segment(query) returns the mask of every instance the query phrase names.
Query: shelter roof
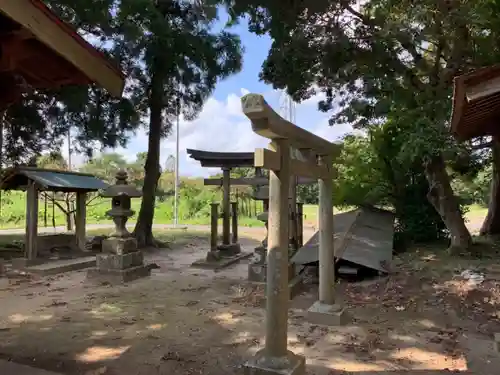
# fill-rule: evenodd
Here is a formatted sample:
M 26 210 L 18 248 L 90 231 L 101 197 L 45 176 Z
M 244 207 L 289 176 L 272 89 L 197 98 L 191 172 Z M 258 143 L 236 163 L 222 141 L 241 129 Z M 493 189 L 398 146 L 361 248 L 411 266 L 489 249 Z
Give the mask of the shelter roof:
M 451 120 L 451 131 L 456 138 L 462 141 L 481 136 L 496 135 L 500 135 L 500 90 L 500 64 L 492 66 L 478 69 L 472 72 L 454 78 L 453 106 Z
M 0 81 L 3 97 L 6 88 L 13 92 L 19 84 L 15 85 L 12 81 L 20 78 L 35 89 L 52 88 L 64 85 L 97 83 L 114 96 L 121 96 L 124 86 L 125 78 L 122 72 L 100 52 L 78 34 L 67 24 L 61 20 L 40 0 L 17 0 L 13 1 L 0 1 L 0 70 L 2 74 Z M 0 106 L 12 103 L 19 97 L 19 92 L 10 95 L 10 103 L 6 103 L 6 98 L 0 97 Z
M 191 158 L 200 162 L 202 167 L 228 167 L 232 168 L 241 167 L 254 167 L 254 152 L 217 152 L 198 150 L 191 149 L 187 149 L 187 152 Z
M 109 185 L 93 175 L 76 172 L 58 170 L 44 169 L 33 167 L 28 167 L 23 166 L 6 169 L 0 181 L 2 190 L 23 190 L 27 186 L 29 181 L 33 181 L 40 186 L 41 190 L 49 191 L 72 192 L 88 192 L 95 191 L 107 188 Z

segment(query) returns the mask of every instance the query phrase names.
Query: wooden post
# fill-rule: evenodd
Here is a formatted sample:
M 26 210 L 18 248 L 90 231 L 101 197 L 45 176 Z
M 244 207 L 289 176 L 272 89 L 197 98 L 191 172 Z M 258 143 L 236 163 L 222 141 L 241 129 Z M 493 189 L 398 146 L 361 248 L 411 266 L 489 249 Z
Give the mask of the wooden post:
M 222 204 L 223 216 L 223 236 L 222 241 L 223 245 L 230 245 L 230 168 L 223 168 L 223 200 Z
M 290 176 L 289 197 L 289 242 L 293 249 L 296 250 L 298 249 L 297 232 L 296 219 L 296 184 L 297 180 L 296 176 Z
M 86 204 L 87 194 L 84 192 L 77 192 L 76 197 L 76 207 L 75 228 L 75 232 L 76 240 L 78 248 L 82 251 L 86 251 Z
M 335 302 L 334 290 L 335 280 L 334 257 L 333 202 L 333 182 L 332 177 L 328 178 L 323 178 L 319 179 L 319 266 L 319 301 L 324 304 L 332 306 Z M 319 157 L 319 164 L 322 166 L 329 166 L 331 163 L 329 158 Z
M 299 248 L 303 247 L 304 246 L 303 239 L 303 203 L 298 201 L 297 206 L 297 213 L 296 211 L 297 219 L 297 226 L 298 240 L 298 244 Z
M 26 212 L 26 228 L 25 251 L 25 258 L 31 261 L 36 259 L 37 255 L 37 240 L 38 218 L 38 192 L 36 184 L 30 180 L 28 184 L 27 190 L 26 205 L 27 203 Z
M 216 251 L 217 249 L 218 233 L 218 208 L 219 204 L 217 203 L 211 203 L 211 229 L 210 246 L 210 250 L 212 251 Z
M 298 182 L 297 176 L 292 174 L 290 177 L 290 194 L 289 192 L 290 215 L 289 219 L 290 225 L 290 235 L 289 233 L 290 240 L 290 244 L 294 250 L 298 250 L 297 225 L 297 180 Z M 295 159 L 297 150 L 290 148 L 290 156 L 291 160 Z
M 275 145 L 280 162 L 279 171 L 270 170 L 269 195 L 268 246 L 267 259 L 266 312 L 266 328 L 265 351 L 268 358 L 283 358 L 287 356 L 287 329 L 289 297 L 288 292 L 288 247 L 289 233 L 288 228 L 290 169 L 290 158 L 289 145 L 286 140 L 276 140 Z
M 231 202 L 232 225 L 232 243 L 238 243 L 238 202 Z

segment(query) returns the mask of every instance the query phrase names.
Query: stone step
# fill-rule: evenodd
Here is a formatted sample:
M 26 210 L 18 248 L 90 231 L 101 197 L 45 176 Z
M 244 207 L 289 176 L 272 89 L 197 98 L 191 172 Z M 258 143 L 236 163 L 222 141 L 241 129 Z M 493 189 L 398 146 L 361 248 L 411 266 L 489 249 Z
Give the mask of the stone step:
M 24 270 L 27 272 L 41 276 L 46 276 L 58 274 L 68 272 L 80 270 L 88 268 L 95 267 L 96 263 L 96 256 L 89 256 L 87 257 L 82 257 L 74 259 L 70 259 L 49 261 L 45 263 L 33 266 L 28 267 Z

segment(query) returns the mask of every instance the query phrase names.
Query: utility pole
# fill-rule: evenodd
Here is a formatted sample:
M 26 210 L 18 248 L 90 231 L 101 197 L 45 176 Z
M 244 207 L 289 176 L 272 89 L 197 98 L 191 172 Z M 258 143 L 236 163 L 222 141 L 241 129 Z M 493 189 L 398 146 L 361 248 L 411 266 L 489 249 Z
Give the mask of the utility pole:
M 72 157 L 71 140 L 71 132 L 69 127 L 68 130 L 67 134 L 68 150 L 68 170 L 72 171 Z
M 180 141 L 179 132 L 179 127 L 181 107 L 181 102 L 179 96 L 176 100 L 177 113 L 176 124 L 176 143 L 175 166 L 175 186 L 174 195 L 175 193 L 174 200 L 174 226 L 177 227 L 179 223 L 178 217 L 179 213 L 179 188 L 180 184 L 179 171 L 179 145 Z

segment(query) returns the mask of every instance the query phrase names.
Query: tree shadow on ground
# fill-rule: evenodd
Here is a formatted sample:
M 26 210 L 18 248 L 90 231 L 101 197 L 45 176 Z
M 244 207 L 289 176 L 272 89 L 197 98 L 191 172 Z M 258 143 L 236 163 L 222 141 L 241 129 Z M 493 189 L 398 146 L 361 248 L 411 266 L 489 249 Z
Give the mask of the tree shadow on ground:
M 253 295 L 244 291 L 245 281 L 227 278 L 222 272 L 217 276 L 206 274 L 199 276 L 185 269 L 157 270 L 151 278 L 118 287 L 92 286 L 84 283 L 84 273 L 79 273 L 43 280 L 25 290 L 15 290 L 10 306 L 1 316 L 0 337 L 0 357 L 29 365 L 70 375 L 131 375 L 180 374 L 221 375 L 242 373 L 241 364 L 263 345 L 265 311 L 249 302 Z M 341 327 L 324 327 L 308 323 L 304 312 L 318 297 L 314 291 L 305 293 L 293 302 L 289 314 L 289 349 L 309 359 L 308 374 L 315 375 L 355 374 L 362 375 L 437 375 L 453 373 L 454 368 L 468 369 L 464 374 L 495 375 L 499 367 L 494 358 L 471 357 L 471 346 L 484 345 L 490 332 L 500 331 L 499 323 L 489 321 L 493 309 L 499 309 L 494 288 L 485 282 L 481 288 L 464 291 L 451 274 L 436 263 L 425 261 L 426 266 L 418 270 L 402 268 L 389 278 L 366 284 L 340 284 L 338 290 L 354 319 L 352 324 Z M 490 361 L 492 366 L 484 367 L 486 361 Z M 431 367 L 437 370 L 417 370 Z
M 442 370 L 395 370 L 373 371 L 359 371 L 353 372 L 338 370 L 332 370 L 321 366 L 309 365 L 307 367 L 306 374 L 309 375 L 442 375 L 461 374 L 465 375 L 473 373 L 467 371 L 453 371 L 444 369 Z

